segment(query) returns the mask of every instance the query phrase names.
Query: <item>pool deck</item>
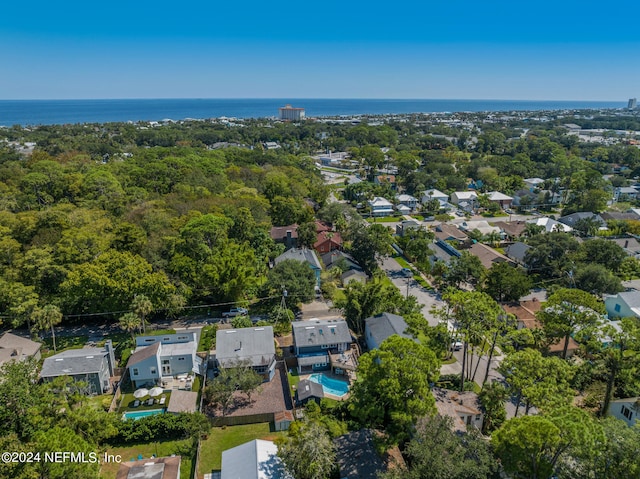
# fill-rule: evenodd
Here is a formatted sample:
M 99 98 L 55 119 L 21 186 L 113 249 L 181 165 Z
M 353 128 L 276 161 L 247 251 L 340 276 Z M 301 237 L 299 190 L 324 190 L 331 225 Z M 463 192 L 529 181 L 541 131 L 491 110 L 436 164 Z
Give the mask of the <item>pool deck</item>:
M 339 380 L 349 383 L 349 388 L 351 387 L 351 383 L 346 375 L 338 375 L 334 374 L 329 371 L 318 371 L 313 373 L 305 374 L 299 376 L 300 380 L 307 379 L 308 381 L 312 374 L 319 374 L 321 373 L 332 379 Z M 324 393 L 326 398 L 332 399 L 338 401 L 342 401 L 347 400 L 350 396 L 350 392 L 348 392 L 342 396 L 338 396 L 325 392 Z M 323 389 L 324 392 L 324 386 Z

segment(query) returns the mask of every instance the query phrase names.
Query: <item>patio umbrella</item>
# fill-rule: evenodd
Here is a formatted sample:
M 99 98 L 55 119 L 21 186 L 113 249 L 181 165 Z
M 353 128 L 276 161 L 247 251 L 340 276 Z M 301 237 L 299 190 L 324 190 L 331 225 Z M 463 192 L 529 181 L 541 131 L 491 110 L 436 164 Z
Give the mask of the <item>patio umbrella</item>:
M 136 399 L 139 399 L 148 395 L 149 394 L 149 390 L 145 388 L 140 388 L 140 389 L 135 390 L 133 394 Z
M 164 391 L 164 389 L 160 387 L 156 386 L 149 390 L 149 394 L 151 397 L 155 397 L 161 395 Z

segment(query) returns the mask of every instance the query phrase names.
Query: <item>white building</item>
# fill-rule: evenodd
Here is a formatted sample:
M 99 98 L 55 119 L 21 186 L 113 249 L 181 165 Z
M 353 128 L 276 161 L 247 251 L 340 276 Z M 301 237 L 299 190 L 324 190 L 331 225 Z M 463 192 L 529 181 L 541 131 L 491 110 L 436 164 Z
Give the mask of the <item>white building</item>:
M 574 230 L 571 227 L 547 217 L 540 217 L 535 219 L 526 221 L 527 223 L 534 224 L 544 227 L 546 232 L 557 232 L 555 231 L 564 232 L 570 232 Z
M 371 208 L 371 216 L 388 216 L 392 215 L 394 211 L 392 203 L 382 197 L 375 197 L 367 203 Z
M 630 426 L 633 426 L 640 421 L 640 400 L 639 396 L 634 398 L 628 398 L 615 400 L 611 401 L 607 414 L 625 422 Z
M 283 107 L 279 108 L 279 117 L 281 120 L 294 121 L 299 121 L 305 118 L 305 108 L 295 108 L 288 104 Z

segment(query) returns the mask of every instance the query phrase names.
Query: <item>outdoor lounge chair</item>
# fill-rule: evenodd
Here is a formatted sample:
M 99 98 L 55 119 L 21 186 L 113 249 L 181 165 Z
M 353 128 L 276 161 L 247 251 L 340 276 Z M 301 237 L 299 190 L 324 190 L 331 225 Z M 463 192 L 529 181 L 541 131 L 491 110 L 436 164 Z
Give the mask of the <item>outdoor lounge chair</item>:
M 147 406 L 152 406 L 154 404 L 154 400 L 155 399 L 151 398 L 147 401 L 146 402 Z
M 133 407 L 138 407 L 140 405 L 140 401 L 137 399 L 136 399 L 133 404 Z
M 166 397 L 164 396 L 162 396 L 159 401 L 160 406 L 161 405 L 164 405 L 166 401 Z

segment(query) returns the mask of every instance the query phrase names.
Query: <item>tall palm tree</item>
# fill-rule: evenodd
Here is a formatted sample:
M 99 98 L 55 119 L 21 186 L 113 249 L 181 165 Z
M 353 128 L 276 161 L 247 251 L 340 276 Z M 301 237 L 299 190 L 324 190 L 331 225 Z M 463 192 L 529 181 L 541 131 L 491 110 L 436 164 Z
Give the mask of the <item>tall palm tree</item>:
M 142 323 L 140 317 L 135 314 L 136 313 L 129 312 L 120 317 L 119 321 L 119 325 L 121 329 L 130 333 L 132 339 L 135 343 L 134 331 L 140 329 Z
M 61 323 L 63 316 L 60 310 L 57 306 L 49 304 L 37 309 L 33 311 L 34 328 L 39 331 L 47 329 L 51 330 L 54 352 L 57 352 L 54 327 Z
M 135 296 L 131 304 L 131 307 L 133 311 L 140 319 L 142 327 L 142 331 L 146 333 L 146 317 L 153 312 L 153 304 L 146 295 L 141 294 Z

